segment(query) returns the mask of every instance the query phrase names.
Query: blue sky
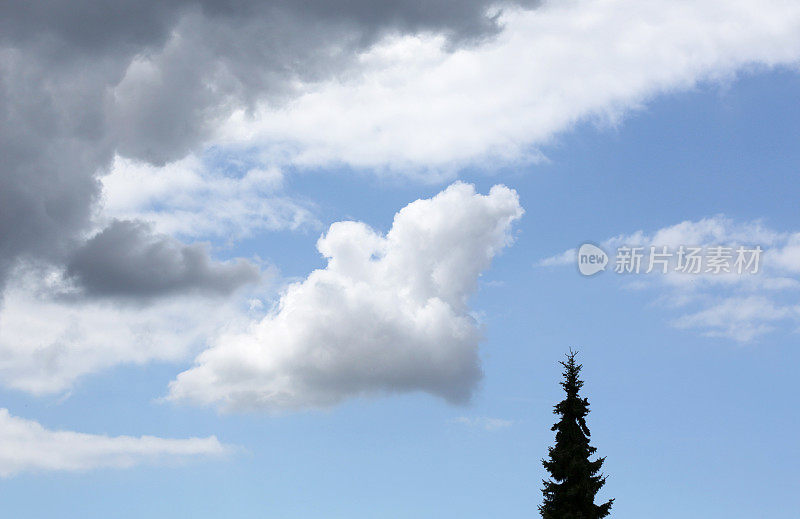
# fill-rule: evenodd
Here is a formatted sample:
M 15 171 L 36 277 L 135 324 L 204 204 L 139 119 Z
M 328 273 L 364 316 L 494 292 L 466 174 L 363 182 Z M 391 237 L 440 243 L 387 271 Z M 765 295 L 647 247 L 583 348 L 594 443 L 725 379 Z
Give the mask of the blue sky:
M 794 369 L 798 364 L 800 255 L 797 251 L 800 149 L 800 78 L 796 54 L 773 49 L 795 44 L 789 22 L 784 31 L 753 28 L 751 47 L 722 37 L 707 60 L 700 40 L 686 52 L 700 63 L 690 71 L 646 73 L 636 60 L 620 60 L 653 84 L 588 100 L 574 93 L 577 116 L 528 126 L 486 109 L 486 128 L 474 133 L 417 114 L 380 118 L 415 98 L 428 83 L 385 82 L 386 100 L 371 106 L 369 81 L 309 83 L 313 94 L 375 131 L 352 130 L 349 122 L 316 135 L 311 129 L 321 107 L 303 93 L 278 116 L 261 105 L 247 121 L 235 113 L 213 123 L 216 130 L 164 162 L 118 151 L 137 147 L 123 142 L 108 162 L 91 223 L 72 235 L 90 244 L 115 218 L 149 222 L 150 228 L 129 257 L 166 263 L 149 274 L 178 272 L 148 293 L 130 290 L 124 267 L 110 268 L 120 283 L 98 287 L 71 256 L 20 254 L 8 279 L 0 322 L 0 396 L 9 416 L 0 418 L 0 499 L 8 517 L 282 517 L 531 517 L 541 500 L 542 459 L 553 441 L 551 408 L 560 398 L 558 362 L 570 348 L 579 349 L 590 406 L 589 427 L 609 478 L 602 495 L 616 498 L 611 517 L 791 518 L 800 504 Z M 703 276 L 689 285 L 654 275 L 580 275 L 573 261 L 540 264 L 588 241 L 610 249 L 614 239 L 656 245 L 663 229 L 712 244 L 757 243 L 767 249 L 763 273 L 723 283 Z M 395 34 L 366 48 L 366 78 L 436 67 L 441 56 L 412 34 L 410 44 Z M 413 52 L 384 69 L 370 61 L 383 45 L 409 45 Z M 206 258 L 207 268 L 195 271 L 167 256 L 136 254 L 159 249 Z M 430 149 L 408 133 L 415 124 L 451 131 Z M 41 336 L 24 337 L 26 312 L 41 313 Z M 444 307 L 422 326 L 418 317 L 432 298 Z M 521 111 L 540 122 L 550 115 L 534 101 Z M 405 284 L 421 272 L 437 281 L 429 287 Z M 696 21 L 713 35 L 715 18 L 698 11 Z M 363 94 L 363 108 L 348 102 L 347 85 Z M 511 10 L 508 33 L 525 32 L 514 20 L 528 16 Z M 449 97 L 436 91 L 418 102 L 442 103 Z M 570 75 L 545 67 L 555 85 Z M 461 150 L 456 140 L 489 142 Z M 684 49 L 664 33 L 663 48 Z M 465 50 L 464 61 L 493 43 Z M 52 464 L 25 450 L 52 453 Z M 508 105 L 521 100 L 510 86 Z M 394 291 L 412 294 L 395 301 Z M 530 84 L 533 93 L 550 91 Z

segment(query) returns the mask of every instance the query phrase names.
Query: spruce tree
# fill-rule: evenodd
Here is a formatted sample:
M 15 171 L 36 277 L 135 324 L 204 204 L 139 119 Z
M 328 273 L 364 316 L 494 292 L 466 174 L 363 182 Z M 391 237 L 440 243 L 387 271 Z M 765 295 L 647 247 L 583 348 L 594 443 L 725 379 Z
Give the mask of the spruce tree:
M 586 423 L 589 407 L 588 399 L 580 397 L 579 392 L 584 383 L 578 377 L 583 366 L 575 362 L 576 353 L 570 351 L 566 361 L 559 362 L 564 368 L 563 376 L 564 380 L 560 383 L 567 397 L 556 405 L 553 412 L 561 418 L 550 429 L 556 432 L 555 446 L 548 449 L 548 459 L 542 459 L 543 465 L 550 475 L 550 480 L 543 480 L 543 487 L 544 502 L 538 509 L 544 519 L 600 519 L 609 515 L 613 499 L 599 505 L 594 503 L 595 495 L 604 485 L 607 477 L 600 472 L 605 458 L 601 457 L 594 461 L 589 459 L 598 450 L 589 443 L 590 432 Z

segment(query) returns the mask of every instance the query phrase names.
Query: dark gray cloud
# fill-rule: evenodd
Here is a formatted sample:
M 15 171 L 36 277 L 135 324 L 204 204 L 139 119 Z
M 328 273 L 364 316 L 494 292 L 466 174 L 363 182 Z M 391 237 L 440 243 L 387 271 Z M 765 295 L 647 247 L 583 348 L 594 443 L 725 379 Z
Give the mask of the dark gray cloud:
M 497 29 L 495 21 L 487 11 L 488 6 L 498 3 L 484 0 L 406 0 L 378 2 L 367 0 L 120 0 L 112 1 L 92 0 L 42 0 L 35 2 L 0 2 L 0 27 L 3 41 L 57 43 L 59 47 L 92 53 L 121 50 L 124 46 L 136 51 L 143 47 L 160 45 L 181 16 L 194 9 L 219 26 L 234 26 L 248 20 L 269 24 L 269 20 L 293 18 L 297 27 L 306 28 L 311 25 L 321 28 L 326 24 L 346 23 L 357 37 L 364 35 L 369 38 L 389 29 L 402 32 L 437 31 L 458 39 L 475 37 Z M 536 3 L 528 0 L 501 2 L 505 4 L 531 5 Z
M 118 220 L 90 239 L 75 252 L 67 263 L 67 274 L 76 279 L 88 296 L 125 296 L 145 298 L 195 290 L 212 294 L 226 295 L 245 284 L 259 280 L 259 271 L 255 266 L 243 260 L 225 263 L 214 262 L 210 259 L 208 248 L 205 244 L 185 245 L 168 236 L 153 234 L 148 225 L 140 222 Z
M 66 262 L 81 245 L 79 237 L 88 227 L 99 192 L 97 177 L 109 165 L 114 153 L 158 164 L 183 157 L 207 138 L 215 123 L 235 109 L 263 99 L 279 102 L 291 97 L 293 80 L 319 81 L 351 69 L 355 53 L 388 32 L 439 31 L 458 44 L 498 31 L 484 0 L 407 0 L 394 2 L 305 0 L 256 2 L 240 0 L 120 0 L 112 2 L 78 0 L 0 3 L 0 256 L 0 290 L 13 266 L 28 257 L 59 264 Z M 129 237 L 141 239 L 143 234 L 129 233 Z
M 101 110 L 102 94 L 94 87 L 94 81 L 105 76 L 90 66 L 82 77 L 51 70 L 19 49 L 0 48 L 0 171 L 0 289 L 17 259 L 28 256 L 57 262 L 71 246 L 76 233 L 88 225 L 91 208 L 97 197 L 98 187 L 94 172 L 112 157 L 112 149 L 103 135 L 100 121 L 104 118 Z

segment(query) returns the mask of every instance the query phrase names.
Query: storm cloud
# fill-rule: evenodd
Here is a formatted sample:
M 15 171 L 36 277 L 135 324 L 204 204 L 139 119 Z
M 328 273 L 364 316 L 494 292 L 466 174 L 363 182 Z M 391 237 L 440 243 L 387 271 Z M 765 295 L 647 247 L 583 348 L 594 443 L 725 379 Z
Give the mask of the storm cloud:
M 12 268 L 26 258 L 63 265 L 81 246 L 99 196 L 98 176 L 107 170 L 115 154 L 158 165 L 183 157 L 207 139 L 212 128 L 235 109 L 263 100 L 278 104 L 292 97 L 297 81 L 311 82 L 349 73 L 356 53 L 387 33 L 433 31 L 446 34 L 456 45 L 491 35 L 500 29 L 485 1 L 458 2 L 452 0 L 387 2 L 305 2 L 187 1 L 125 1 L 109 3 L 84 1 L 4 2 L 0 5 L 0 184 L 0 286 L 4 285 Z M 166 279 L 167 291 L 175 288 L 174 280 Z M 124 281 L 114 285 L 120 290 L 131 285 Z
M 149 297 L 192 290 L 214 294 L 227 295 L 244 284 L 257 281 L 259 277 L 258 269 L 250 263 L 242 260 L 225 263 L 216 263 L 211 260 L 207 246 L 203 244 L 184 245 L 170 236 L 153 234 L 148 224 L 132 221 L 115 221 L 109 226 L 86 242 L 70 259 L 67 265 L 67 274 L 77 279 L 88 295 Z

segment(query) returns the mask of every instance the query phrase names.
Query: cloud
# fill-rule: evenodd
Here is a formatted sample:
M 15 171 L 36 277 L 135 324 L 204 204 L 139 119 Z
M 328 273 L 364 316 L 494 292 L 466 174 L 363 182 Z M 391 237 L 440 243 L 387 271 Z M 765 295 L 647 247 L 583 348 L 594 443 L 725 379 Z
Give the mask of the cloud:
M 782 247 L 771 252 L 770 259 L 776 266 L 794 274 L 800 274 L 800 232 L 789 235 Z
M 719 303 L 698 312 L 680 317 L 673 322 L 676 327 L 686 329 L 699 329 L 703 331 L 704 335 L 712 337 L 725 337 L 741 342 L 748 342 L 761 335 L 774 330 L 774 325 L 779 321 L 792 320 L 796 322 L 800 321 L 800 304 L 789 306 L 779 306 L 765 297 L 757 296 L 728 298 Z
M 671 324 L 678 328 L 697 331 L 706 336 L 727 338 L 739 342 L 749 342 L 777 329 L 781 323 L 796 326 L 800 323 L 800 302 L 797 291 L 800 287 L 800 232 L 781 232 L 770 228 L 759 221 L 738 222 L 722 214 L 694 221 L 685 221 L 649 233 L 641 231 L 615 236 L 602 242 L 601 246 L 610 256 L 609 275 L 617 276 L 627 288 L 656 290 L 662 294 L 656 299 L 658 305 L 673 311 L 678 310 L 686 313 L 671 320 Z M 730 247 L 732 251 L 731 263 L 735 262 L 735 250 L 741 246 L 749 250 L 757 246 L 763 250 L 758 259 L 758 272 L 753 274 L 747 269 L 740 275 L 732 267 L 730 272 L 711 273 L 705 263 L 698 274 L 677 271 L 677 250 L 681 247 L 703 247 L 707 256 L 709 247 Z M 641 268 L 639 275 L 614 273 L 617 250 L 621 246 L 642 248 Z M 536 267 L 574 266 L 576 259 L 575 248 L 536 262 Z M 651 273 L 645 273 L 649 269 L 651 246 L 658 254 L 667 246 L 667 252 L 672 254 L 667 263 L 667 272 L 663 273 L 661 265 L 655 265 Z
M 103 215 L 110 217 L 151 222 L 159 232 L 189 237 L 210 236 L 237 238 L 247 237 L 258 231 L 270 231 L 287 229 L 316 228 L 318 223 L 304 203 L 298 202 L 280 193 L 284 175 L 278 168 L 261 168 L 254 164 L 240 164 L 232 159 L 221 166 L 227 169 L 234 167 L 245 171 L 232 175 L 218 167 L 206 165 L 196 157 L 191 155 L 183 159 L 160 167 L 116 156 L 110 173 L 102 178 Z
M 513 425 L 513 421 L 504 419 L 487 417 L 457 417 L 454 422 L 471 427 L 483 429 L 490 432 L 509 427 Z
M 546 2 L 536 10 L 504 9 L 498 19 L 504 30 L 495 38 L 478 45 L 454 49 L 437 33 L 388 36 L 360 54 L 361 73 L 347 78 L 332 78 L 322 83 L 305 83 L 298 97 L 286 106 L 275 107 L 264 102 L 257 111 L 238 110 L 221 129 L 219 141 L 249 142 L 273 152 L 275 163 L 286 161 L 313 167 L 344 163 L 356 168 L 375 169 L 436 179 L 453 175 L 459 167 L 475 164 L 497 167 L 497 161 L 513 164 L 541 158 L 538 148 L 581 121 L 616 122 L 629 111 L 641 108 L 648 99 L 668 91 L 691 89 L 700 82 L 721 80 L 756 65 L 795 67 L 800 56 L 800 4 L 778 1 L 713 0 L 701 2 L 636 0 Z
M 110 225 L 94 236 L 73 253 L 67 264 L 66 274 L 79 282 L 86 295 L 132 297 L 144 298 L 184 292 L 188 293 L 197 292 L 218 295 L 228 295 L 245 284 L 256 282 L 259 278 L 258 267 L 241 259 L 226 263 L 213 262 L 209 255 L 208 247 L 203 244 L 185 245 L 168 236 L 153 234 L 149 225 L 141 222 L 115 220 Z
M 86 360 L 86 366 L 54 360 L 55 383 L 40 386 L 65 387 L 74 376 L 114 362 L 96 352 L 100 342 L 123 344 L 120 360 L 141 359 L 102 322 L 95 333 L 85 331 L 93 316 L 75 316 L 74 312 L 116 302 L 120 308 L 102 307 L 112 322 L 140 322 L 128 305 L 133 300 L 165 298 L 164 306 L 197 292 L 227 294 L 248 277 L 246 263 L 215 263 L 205 249 L 175 239 L 231 236 L 234 240 L 261 230 L 294 229 L 315 224 L 307 206 L 275 191 L 283 167 L 347 165 L 441 180 L 465 164 L 528 160 L 540 156 L 536 148 L 581 120 L 613 121 L 663 91 L 691 88 L 699 81 L 723 78 L 756 65 L 795 65 L 800 54 L 800 6 L 775 0 L 758 3 L 741 1 L 671 2 L 621 0 L 539 3 L 517 2 L 500 12 L 492 2 L 447 0 L 386 2 L 267 2 L 192 0 L 165 2 L 125 0 L 111 4 L 65 1 L 0 3 L 0 280 L 5 302 L 1 334 L 4 374 L 20 386 L 37 387 L 47 378 L 22 357 L 21 343 L 48 358 Z M 16 268 L 42 265 L 62 274 L 68 270 L 78 287 L 109 300 L 69 302 L 60 294 L 26 294 L 22 282 L 11 277 Z M 259 158 L 232 177 L 202 159 L 209 149 L 247 150 Z M 37 308 L 55 320 L 42 326 L 43 343 L 29 343 L 8 331 L 38 319 Z M 75 356 L 70 321 L 89 341 L 87 357 Z M 100 245 L 114 238 L 131 240 L 118 248 L 133 255 L 122 258 Z M 153 223 L 152 233 L 135 220 Z M 20 382 L 34 372 L 36 382 Z M 152 270 L 155 259 L 167 268 Z M 32 323 L 30 337 L 41 337 Z M 776 285 L 794 280 L 773 278 Z M 186 337 L 176 342 L 185 351 Z
M 130 164 L 168 165 L 214 144 L 263 150 L 263 162 L 250 177 L 286 164 L 388 168 L 436 179 L 451 176 L 457 167 L 498 158 L 511 162 L 539 157 L 535 148 L 579 121 L 594 118 L 613 120 L 662 91 L 690 88 L 699 81 L 724 77 L 752 64 L 794 65 L 800 55 L 800 7 L 790 2 L 709 1 L 700 3 L 629 0 L 537 3 L 436 0 L 429 2 L 267 2 L 192 0 L 165 2 L 124 0 L 111 6 L 87 2 L 5 3 L 0 6 L 0 214 L 0 285 L 20 261 L 45 261 L 61 266 L 89 229 L 95 228 L 102 178 L 118 157 Z M 169 196 L 166 211 L 136 205 L 112 214 L 123 219 L 142 216 L 163 231 L 192 237 L 223 234 L 255 214 L 254 229 L 291 228 L 305 220 L 303 210 L 281 196 L 266 204 L 250 198 L 212 197 L 213 189 L 225 183 L 216 178 L 185 197 Z M 260 187 L 265 179 L 249 178 Z
M 115 83 L 107 112 L 119 153 L 124 156 L 160 164 L 182 157 L 213 135 L 217 125 L 235 109 L 249 110 L 257 100 L 280 106 L 297 94 L 298 86 L 358 72 L 356 56 L 387 34 L 413 34 L 426 30 L 443 35 L 450 45 L 472 41 L 495 33 L 501 28 L 487 10 L 492 2 L 479 1 L 436 0 L 422 4 L 416 1 L 384 2 L 331 2 L 317 0 L 300 4 L 287 1 L 247 2 L 213 6 L 208 2 L 182 9 L 170 32 L 157 47 L 127 57 L 129 64 L 119 82 Z
M 0 4 L 0 173 L 0 289 L 19 261 L 47 261 L 58 265 L 93 224 L 92 220 L 100 192 L 98 178 L 109 168 L 115 155 L 159 165 L 181 159 L 202 145 L 234 109 L 250 106 L 258 99 L 280 104 L 294 96 L 298 82 L 313 82 L 346 73 L 358 64 L 354 56 L 387 33 L 430 31 L 446 33 L 454 43 L 470 41 L 497 32 L 498 26 L 486 11 L 486 2 L 445 0 L 391 2 L 312 2 L 183 0 L 172 1 L 124 0 L 110 4 L 101 2 L 57 0 L 37 3 L 7 2 Z
M 133 437 L 129 436 L 109 436 L 48 429 L 37 422 L 13 416 L 4 407 L 0 412 L 0 477 L 10 477 L 26 472 L 63 471 L 83 471 L 102 468 L 127 468 L 145 463 L 157 463 L 169 461 L 184 461 L 198 457 L 220 457 L 230 452 L 230 447 L 221 444 L 216 437 L 180 439 L 167 439 L 150 436 Z
M 455 403 L 468 401 L 482 375 L 477 351 L 481 333 L 469 311 L 468 298 L 475 289 L 480 273 L 490 266 L 491 259 L 510 243 L 510 225 L 523 214 L 515 192 L 503 186 L 494 186 L 487 195 L 477 194 L 472 186 L 458 182 L 432 198 L 411 203 L 396 214 L 391 229 L 384 237 L 361 222 L 335 222 L 318 242 L 318 249 L 328 260 L 327 267 L 311 272 L 306 279 L 288 287 L 276 307 L 261 320 L 253 323 L 243 332 L 221 335 L 210 348 L 198 356 L 195 366 L 179 375 L 170 385 L 169 399 L 238 410 L 249 409 L 279 410 L 331 406 L 349 397 L 396 392 L 424 391 Z
M 191 357 L 201 350 L 207 338 L 249 317 L 244 307 L 247 291 L 233 298 L 203 297 L 181 293 L 150 300 L 145 304 L 129 299 L 122 305 L 118 299 L 102 297 L 84 297 L 65 279 L 62 271 L 16 271 L 6 291 L 3 311 L 0 315 L 0 381 L 4 386 L 38 395 L 68 392 L 81 377 L 120 365 L 142 365 L 152 362 L 179 362 Z

